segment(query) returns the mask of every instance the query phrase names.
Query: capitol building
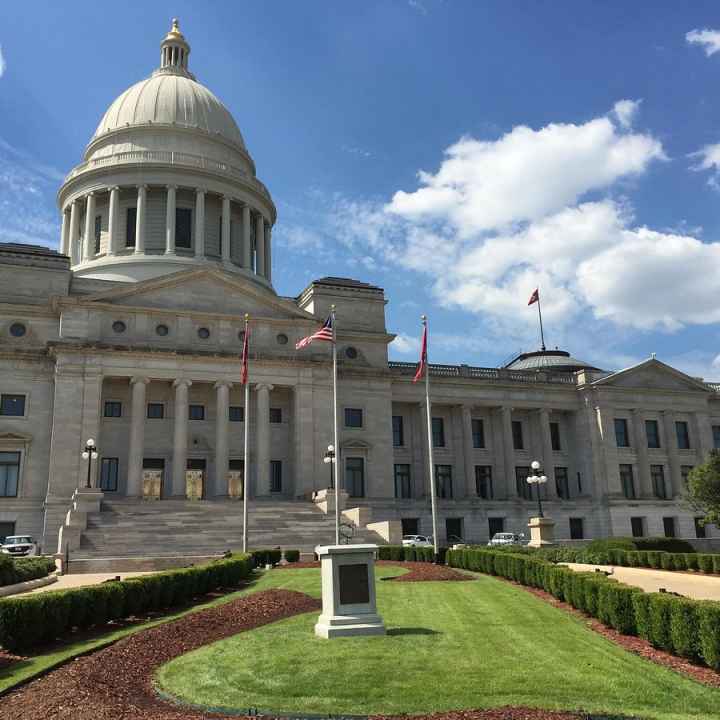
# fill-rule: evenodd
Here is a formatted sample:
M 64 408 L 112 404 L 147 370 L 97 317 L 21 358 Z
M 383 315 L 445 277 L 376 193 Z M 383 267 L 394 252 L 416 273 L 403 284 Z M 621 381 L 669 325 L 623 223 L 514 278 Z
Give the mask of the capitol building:
M 320 341 L 298 352 L 294 343 L 317 330 L 335 304 L 338 326 L 339 487 L 347 494 L 345 519 L 360 538 L 393 539 L 399 532 L 431 534 L 427 423 L 423 383 L 412 383 L 417 365 L 387 360 L 393 330 L 386 327 L 384 289 L 356 280 L 322 275 L 293 297 L 278 296 L 273 285 L 273 232 L 277 211 L 231 112 L 192 74 L 191 47 L 176 23 L 161 43 L 159 68 L 112 101 L 77 166 L 70 171 L 56 195 L 62 223 L 59 250 L 0 242 L 0 536 L 28 532 L 54 553 L 62 529 L 74 558 L 219 551 L 239 544 L 242 519 L 238 500 L 246 490 L 256 543 L 311 547 L 333 523 L 317 501 L 331 481 L 324 455 L 333 438 L 331 346 Z M 621 371 L 597 368 L 560 349 L 522 354 L 505 367 L 430 365 L 432 428 L 440 542 L 454 536 L 481 543 L 498 531 L 524 532 L 537 507 L 526 479 L 531 461 L 538 460 L 549 480 L 543 489 L 545 512 L 554 520 L 556 538 L 581 539 L 609 535 L 712 537 L 718 531 L 702 527 L 680 498 L 687 472 L 720 444 L 720 386 L 685 374 L 653 357 Z M 251 321 L 250 406 L 245 408 L 240 361 L 246 312 Z M 99 451 L 90 468 L 82 453 L 90 437 Z M 92 501 L 83 506 L 76 500 L 90 480 Z M 247 458 L 242 450 L 245 420 L 251 433 Z

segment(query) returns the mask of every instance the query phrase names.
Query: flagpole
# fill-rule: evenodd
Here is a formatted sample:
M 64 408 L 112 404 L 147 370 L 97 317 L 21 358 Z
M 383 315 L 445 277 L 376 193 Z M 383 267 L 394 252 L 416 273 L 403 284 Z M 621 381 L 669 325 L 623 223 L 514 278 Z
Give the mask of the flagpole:
M 538 288 L 538 293 L 537 302 L 538 306 L 539 320 L 541 336 L 541 350 L 544 352 L 546 349 L 544 338 L 542 319 L 539 290 Z
M 430 367 L 427 358 L 427 317 L 422 314 L 421 319 L 424 328 L 424 332 L 426 341 L 425 376 L 425 384 L 427 427 L 429 464 L 430 488 L 433 540 L 434 556 L 435 561 L 438 561 L 439 553 L 437 523 L 436 496 L 433 446 L 432 429 L 432 423 L 431 406 L 429 390 L 429 385 Z
M 337 351 L 336 312 L 334 303 L 331 307 L 332 333 L 333 377 L 333 423 L 334 445 L 335 450 L 334 455 L 330 462 L 335 462 L 335 544 L 340 545 L 340 471 L 339 466 L 340 450 L 338 440 L 338 415 L 337 392 Z
M 244 450 L 243 473 L 243 538 L 242 543 L 243 553 L 247 553 L 248 527 L 248 484 L 247 479 L 249 475 L 249 428 L 250 420 L 249 416 L 250 406 L 250 387 L 247 377 L 245 382 L 244 419 Z M 249 339 L 248 332 L 249 316 L 246 312 L 245 317 L 245 339 Z M 249 342 L 248 344 L 248 354 L 249 352 Z M 246 362 L 249 358 L 245 358 Z

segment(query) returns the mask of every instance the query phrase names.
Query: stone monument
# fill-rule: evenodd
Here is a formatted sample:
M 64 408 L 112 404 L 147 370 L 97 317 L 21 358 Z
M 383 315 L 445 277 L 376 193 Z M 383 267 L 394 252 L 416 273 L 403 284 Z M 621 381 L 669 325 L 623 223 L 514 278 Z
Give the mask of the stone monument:
M 554 529 L 555 523 L 552 519 L 545 517 L 531 517 L 528 522 L 528 526 L 530 530 L 530 540 L 528 544 L 529 547 L 540 547 L 554 545 Z

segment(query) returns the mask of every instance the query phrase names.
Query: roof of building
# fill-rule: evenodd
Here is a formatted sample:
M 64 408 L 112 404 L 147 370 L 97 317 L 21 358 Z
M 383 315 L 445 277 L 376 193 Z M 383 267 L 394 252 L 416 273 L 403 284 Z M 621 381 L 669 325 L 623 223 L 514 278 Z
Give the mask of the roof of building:
M 54 257 L 64 257 L 62 254 L 50 248 L 40 245 L 12 242 L 0 242 L 0 252 L 4 252 L 21 253 L 39 255 Z
M 556 349 L 554 350 L 542 350 L 520 354 L 504 367 L 513 370 L 538 370 L 570 372 L 585 369 L 599 371 L 600 369 L 584 361 L 573 357 L 566 351 Z
M 313 284 L 332 285 L 342 287 L 360 288 L 365 289 L 378 290 L 382 291 L 382 288 L 350 278 L 328 276 L 319 279 L 313 280 Z

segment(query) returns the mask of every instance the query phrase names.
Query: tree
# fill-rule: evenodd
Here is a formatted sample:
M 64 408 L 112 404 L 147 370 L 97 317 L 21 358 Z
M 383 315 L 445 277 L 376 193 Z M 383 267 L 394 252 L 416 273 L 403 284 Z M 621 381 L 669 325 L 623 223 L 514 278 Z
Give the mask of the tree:
M 689 472 L 685 494 L 685 499 L 687 503 L 693 510 L 703 513 L 704 517 L 703 524 L 720 524 L 720 450 L 711 450 L 705 463 L 697 466 Z

